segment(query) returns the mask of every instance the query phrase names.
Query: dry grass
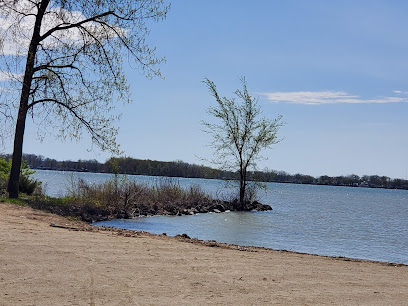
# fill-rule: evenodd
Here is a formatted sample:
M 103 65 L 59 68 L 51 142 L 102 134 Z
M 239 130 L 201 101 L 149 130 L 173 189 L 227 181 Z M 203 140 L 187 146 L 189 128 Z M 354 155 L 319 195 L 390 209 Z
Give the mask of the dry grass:
M 156 184 L 152 185 L 142 184 L 126 179 L 120 180 L 117 177 L 102 184 L 89 184 L 82 180 L 75 181 L 72 185 L 69 191 L 69 195 L 75 202 L 106 210 L 109 214 L 117 216 L 128 217 L 139 215 L 164 214 L 176 214 L 188 209 L 213 202 L 214 200 L 211 196 L 204 192 L 199 185 L 193 185 L 187 189 L 181 188 L 176 180 L 168 179 L 159 180 Z

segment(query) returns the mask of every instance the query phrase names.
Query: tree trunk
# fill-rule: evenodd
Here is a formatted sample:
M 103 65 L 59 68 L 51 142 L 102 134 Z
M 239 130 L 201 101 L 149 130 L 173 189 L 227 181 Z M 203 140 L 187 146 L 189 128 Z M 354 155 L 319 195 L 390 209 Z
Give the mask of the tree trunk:
M 34 67 L 37 48 L 40 41 L 40 31 L 44 13 L 48 5 L 50 0 L 43 0 L 40 5 L 37 13 L 32 38 L 29 47 L 27 56 L 26 65 L 22 89 L 20 99 L 20 103 L 15 132 L 14 145 L 12 159 L 12 165 L 8 185 L 9 198 L 18 198 L 20 173 L 22 157 L 22 153 L 25 125 L 28 108 L 28 104 L 34 71 Z
M 20 172 L 22 157 L 23 142 L 25 129 L 25 125 L 28 108 L 28 103 L 30 92 L 31 85 L 33 74 L 34 60 L 35 56 L 35 52 L 30 52 L 32 48 L 30 44 L 30 49 L 29 54 L 27 58 L 26 69 L 23 84 L 20 100 L 20 105 L 16 125 L 14 140 L 14 145 L 12 159 L 12 165 L 8 185 L 9 198 L 18 198 L 19 186 Z
M 24 135 L 27 110 L 24 105 L 20 105 L 16 126 L 14 142 L 14 146 L 12 158 L 12 165 L 8 185 L 9 198 L 18 198 L 20 172 L 22 156 L 23 139 Z
M 246 178 L 245 174 L 243 170 L 241 170 L 240 173 L 240 193 L 239 206 L 239 210 L 243 210 L 245 205 L 245 200 L 246 182 Z

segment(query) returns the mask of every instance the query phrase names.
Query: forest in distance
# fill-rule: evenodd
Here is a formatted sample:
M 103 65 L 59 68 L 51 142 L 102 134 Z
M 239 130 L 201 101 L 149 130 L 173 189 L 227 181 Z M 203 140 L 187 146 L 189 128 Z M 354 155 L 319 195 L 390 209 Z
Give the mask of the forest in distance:
M 24 154 L 23 157 L 31 169 L 69 171 L 103 173 L 111 173 L 116 172 L 112 165 L 116 165 L 117 171 L 122 174 L 156 176 L 196 178 L 234 180 L 238 178 L 238 173 L 234 172 L 215 169 L 210 167 L 187 163 L 182 161 L 176 161 L 168 162 L 149 160 L 144 160 L 127 157 L 113 157 L 109 159 L 104 163 L 101 163 L 96 160 L 60 161 L 33 154 Z M 386 176 L 370 175 L 366 175 L 360 176 L 353 174 L 345 176 L 337 176 L 333 177 L 325 175 L 318 177 L 302 174 L 290 174 L 284 171 L 267 170 L 265 171 L 251 171 L 248 176 L 251 181 L 304 184 L 325 185 L 341 186 L 398 189 L 408 190 L 408 180 L 402 179 L 393 179 Z M 12 155 L 1 155 L 8 160 Z

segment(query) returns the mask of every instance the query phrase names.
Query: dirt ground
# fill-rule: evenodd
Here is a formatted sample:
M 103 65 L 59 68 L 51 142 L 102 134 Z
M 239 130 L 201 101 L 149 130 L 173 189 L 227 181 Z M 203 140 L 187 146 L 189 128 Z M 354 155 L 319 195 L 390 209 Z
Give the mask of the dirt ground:
M 303 305 L 333 304 L 338 305 L 408 305 L 408 266 L 362 261 L 350 261 L 310 255 L 254 248 L 248 249 L 211 242 L 207 245 L 187 239 L 175 238 L 118 230 L 107 230 L 95 228 L 80 222 L 72 222 L 64 218 L 16 205 L 0 203 L 0 305 L 218 305 L 261 305 L 280 304 Z

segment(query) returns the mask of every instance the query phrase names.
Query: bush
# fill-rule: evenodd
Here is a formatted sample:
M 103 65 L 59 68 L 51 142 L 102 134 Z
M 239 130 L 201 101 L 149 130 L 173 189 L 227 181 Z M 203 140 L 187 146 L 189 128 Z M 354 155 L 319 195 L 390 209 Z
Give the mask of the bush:
M 41 182 L 37 180 L 31 178 L 30 176 L 36 172 L 31 170 L 25 161 L 23 161 L 21 167 L 20 173 L 19 190 L 21 192 L 30 195 L 37 191 L 41 194 L 40 190 Z M 0 157 L 0 189 L 2 194 L 6 194 L 7 185 L 11 168 L 12 159 L 7 160 L 3 157 Z
M 192 186 L 188 189 L 181 188 L 177 181 L 170 179 L 164 179 L 160 180 L 153 185 L 142 184 L 126 179 L 126 177 L 119 179 L 116 175 L 115 178 L 102 184 L 88 184 L 82 179 L 72 182 L 69 191 L 69 196 L 73 198 L 77 204 L 95 206 L 107 211 L 109 215 L 126 218 L 141 215 L 166 214 L 179 214 L 184 210 L 196 207 L 205 203 L 210 203 L 213 201 L 212 197 L 205 193 L 200 186 Z
M 1 194 L 5 193 L 7 187 L 8 177 L 10 172 L 11 164 L 4 159 L 5 158 L 0 157 L 0 188 Z

